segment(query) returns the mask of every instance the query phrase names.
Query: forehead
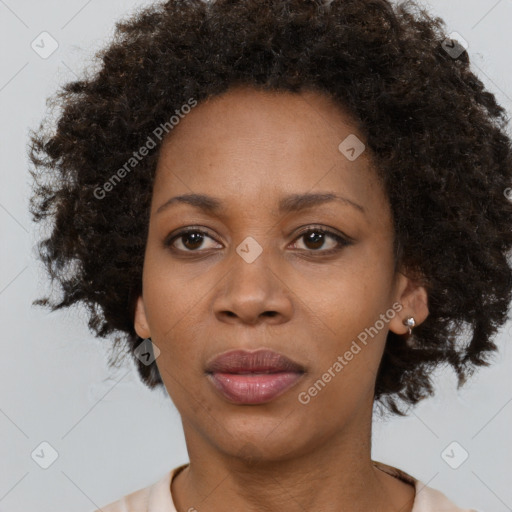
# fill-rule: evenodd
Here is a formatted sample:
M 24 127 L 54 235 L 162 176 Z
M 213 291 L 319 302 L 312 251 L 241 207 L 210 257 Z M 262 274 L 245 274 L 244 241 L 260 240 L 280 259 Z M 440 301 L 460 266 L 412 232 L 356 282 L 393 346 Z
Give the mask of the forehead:
M 283 194 L 325 191 L 342 194 L 355 202 L 371 204 L 385 208 L 387 203 L 366 149 L 355 159 L 347 157 L 345 140 L 351 142 L 359 152 L 365 143 L 355 121 L 327 95 L 316 91 L 306 91 L 299 93 L 263 91 L 247 87 L 238 87 L 199 104 L 183 117 L 164 140 L 158 162 L 154 192 L 156 205 L 171 193 L 208 193 L 234 200 L 240 199 L 252 201 L 252 205 L 273 201 L 277 203 Z

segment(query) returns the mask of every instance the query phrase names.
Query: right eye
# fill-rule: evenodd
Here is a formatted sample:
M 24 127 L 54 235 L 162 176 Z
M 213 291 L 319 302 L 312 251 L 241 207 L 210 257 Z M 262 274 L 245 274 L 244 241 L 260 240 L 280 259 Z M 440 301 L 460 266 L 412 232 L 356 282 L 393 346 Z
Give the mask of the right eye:
M 201 248 L 205 239 L 205 237 L 214 240 L 206 231 L 196 228 L 188 228 L 178 232 L 165 240 L 165 246 L 183 252 L 201 252 L 196 249 Z M 177 247 L 180 243 L 182 247 Z M 179 241 L 179 244 L 175 243 Z M 210 247 L 209 249 L 214 248 Z

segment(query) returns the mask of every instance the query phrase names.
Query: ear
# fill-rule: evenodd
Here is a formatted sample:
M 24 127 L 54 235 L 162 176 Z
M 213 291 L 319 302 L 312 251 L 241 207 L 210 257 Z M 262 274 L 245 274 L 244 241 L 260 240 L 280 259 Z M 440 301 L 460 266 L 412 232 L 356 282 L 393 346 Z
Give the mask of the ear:
M 423 322 L 427 318 L 429 313 L 428 306 L 428 295 L 426 289 L 416 281 L 399 272 L 396 285 L 395 301 L 399 302 L 403 307 L 391 320 L 389 324 L 390 330 L 399 335 L 408 333 L 408 327 L 402 323 L 407 317 L 413 317 L 417 326 Z
M 142 296 L 139 296 L 137 300 L 135 308 L 134 323 L 134 327 L 136 332 L 138 336 L 145 339 L 151 337 L 151 335 L 146 315 Z

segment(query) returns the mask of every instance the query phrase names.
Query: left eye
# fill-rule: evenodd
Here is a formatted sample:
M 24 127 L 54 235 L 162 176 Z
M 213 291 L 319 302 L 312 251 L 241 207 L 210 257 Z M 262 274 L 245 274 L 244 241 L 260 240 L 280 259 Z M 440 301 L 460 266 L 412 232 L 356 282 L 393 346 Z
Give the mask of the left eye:
M 331 239 L 330 247 L 324 248 L 323 252 L 329 252 L 337 249 L 343 246 L 349 245 L 348 241 L 335 233 L 317 228 L 311 228 L 301 233 L 296 240 L 303 239 L 306 246 L 305 250 L 316 251 L 316 252 L 324 246 L 326 240 Z

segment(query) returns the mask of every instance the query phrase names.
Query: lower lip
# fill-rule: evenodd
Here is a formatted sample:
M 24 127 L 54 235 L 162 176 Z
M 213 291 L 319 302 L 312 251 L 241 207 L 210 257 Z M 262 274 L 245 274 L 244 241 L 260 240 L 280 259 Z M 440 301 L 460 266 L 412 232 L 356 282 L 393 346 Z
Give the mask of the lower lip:
M 216 372 L 208 375 L 210 381 L 221 394 L 230 401 L 239 404 L 259 404 L 271 401 L 279 396 L 289 389 L 302 377 L 303 373 L 291 372 L 284 372 L 268 374 L 236 374 Z

